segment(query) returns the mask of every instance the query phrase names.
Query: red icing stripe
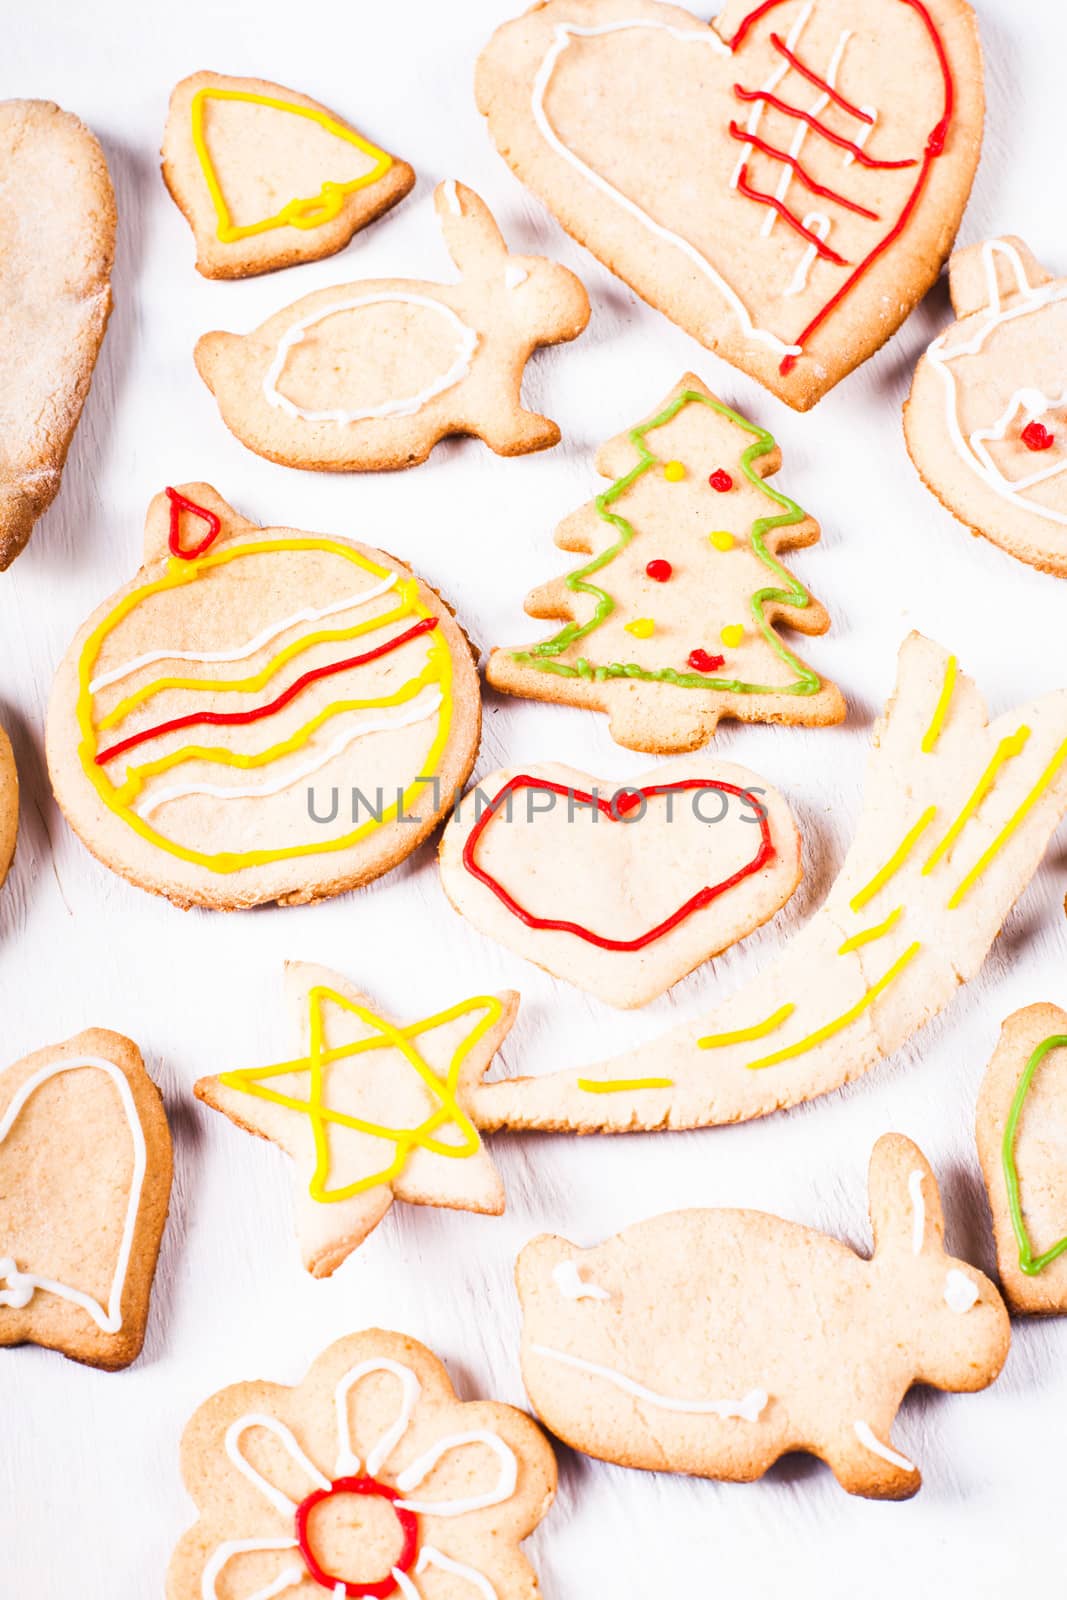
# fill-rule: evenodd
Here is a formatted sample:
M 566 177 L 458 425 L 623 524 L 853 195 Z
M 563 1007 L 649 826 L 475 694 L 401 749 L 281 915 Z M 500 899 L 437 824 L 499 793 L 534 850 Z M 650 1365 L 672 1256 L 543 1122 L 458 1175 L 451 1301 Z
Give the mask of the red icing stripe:
M 833 102 L 853 116 L 867 124 L 873 126 L 873 117 L 851 102 L 828 82 L 803 63 L 793 52 L 777 33 L 771 33 L 770 42 L 797 72 L 827 95 Z
M 696 779 L 632 790 L 608 800 L 528 775 L 516 775 L 499 791 L 486 811 L 477 819 L 466 841 L 462 857 L 465 868 L 486 887 L 526 926 L 536 929 L 567 932 L 602 949 L 623 952 L 639 950 L 651 944 L 699 910 L 761 868 L 776 856 L 766 811 L 756 804 L 761 838 L 760 847 L 752 861 L 715 886 L 705 886 L 659 924 L 643 934 L 629 940 L 611 939 L 569 920 L 540 918 L 519 904 L 503 885 L 476 863 L 475 854 L 481 835 L 498 811 L 514 793 L 524 787 L 554 794 L 576 804 L 595 806 L 600 814 L 617 823 L 636 805 L 638 799 L 697 790 L 713 790 L 752 802 L 748 792 L 732 784 Z
M 767 104 L 782 114 L 803 122 L 834 145 L 847 151 L 862 165 L 870 169 L 893 170 L 913 167 L 919 164 L 914 158 L 892 161 L 880 160 L 869 156 L 862 147 L 835 132 L 810 113 L 785 102 L 775 95 L 764 90 L 749 90 L 736 83 L 733 91 L 744 103 L 757 101 Z
M 312 683 L 382 657 L 418 636 L 435 628 L 438 620 L 435 616 L 423 619 L 400 635 L 362 654 L 310 670 L 297 679 L 272 702 L 248 710 L 228 712 L 194 712 L 146 728 L 98 753 L 95 759 L 97 764 L 103 765 L 132 748 L 168 733 L 196 725 L 243 725 L 253 723 L 282 709 Z
M 820 257 L 840 266 L 849 266 L 849 262 L 828 246 L 813 232 L 777 197 L 754 188 L 747 182 L 747 163 L 739 171 L 737 183 L 738 192 L 752 200 L 772 207 L 782 219 L 812 246 Z
M 789 166 L 802 184 L 811 192 L 838 204 L 852 212 L 873 221 L 880 220 L 878 214 L 862 206 L 845 196 L 817 182 L 793 155 L 774 146 L 756 134 L 745 130 L 732 120 L 729 125 L 730 136 L 743 143 L 747 143 L 769 157 Z

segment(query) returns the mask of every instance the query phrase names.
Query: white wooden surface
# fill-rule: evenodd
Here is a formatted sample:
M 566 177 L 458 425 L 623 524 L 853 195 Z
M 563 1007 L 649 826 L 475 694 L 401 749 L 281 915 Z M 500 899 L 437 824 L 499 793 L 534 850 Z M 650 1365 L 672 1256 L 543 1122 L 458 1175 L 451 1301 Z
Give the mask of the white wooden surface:
M 331 1282 L 311 1282 L 295 1259 L 285 1160 L 195 1104 L 189 1089 L 200 1073 L 276 1059 L 291 1048 L 277 980 L 285 957 L 325 961 L 405 1017 L 501 984 L 522 989 L 523 1011 L 504 1053 L 508 1068 L 535 1071 L 592 1060 L 694 1014 L 765 960 L 821 899 L 855 820 L 868 729 L 893 682 L 897 645 L 916 626 L 954 648 L 999 712 L 1033 692 L 1067 684 L 1066 585 L 1019 566 L 961 530 L 921 487 L 904 453 L 899 410 L 917 354 L 948 318 L 943 285 L 876 359 L 805 417 L 794 415 L 649 310 L 567 239 L 494 154 L 471 95 L 474 56 L 512 0 L 370 6 L 349 1 L 197 0 L 150 8 L 131 0 L 40 0 L 8 16 L 0 58 L 0 95 L 54 97 L 101 136 L 118 192 L 120 224 L 114 316 L 59 499 L 0 588 L 0 718 L 13 733 L 24 789 L 18 862 L 0 901 L 0 1001 L 4 1060 L 97 1023 L 138 1039 L 166 1095 L 176 1143 L 176 1180 L 143 1359 L 127 1373 L 108 1377 L 30 1347 L 0 1355 L 1 1592 L 43 1600 L 133 1600 L 159 1593 L 170 1546 L 192 1515 L 177 1474 L 177 1438 L 191 1408 L 218 1386 L 248 1375 L 296 1381 L 313 1354 L 341 1332 L 380 1321 L 425 1339 L 448 1361 L 462 1392 L 521 1401 L 511 1264 L 523 1241 L 547 1228 L 588 1243 L 641 1216 L 683 1205 L 751 1204 L 866 1242 L 865 1166 L 875 1136 L 899 1128 L 922 1143 L 943 1184 L 953 1246 L 987 1268 L 992 1248 L 972 1137 L 975 1091 L 1004 1016 L 1032 1000 L 1066 1000 L 1063 834 L 1002 934 L 982 975 L 908 1050 L 845 1093 L 743 1129 L 616 1139 L 501 1137 L 493 1141 L 510 1199 L 504 1220 L 398 1208 Z M 717 748 L 764 773 L 790 795 L 804 826 L 807 878 L 793 904 L 765 931 L 640 1014 L 615 1014 L 488 943 L 454 916 L 438 885 L 432 847 L 369 891 L 314 908 L 225 916 L 180 912 L 129 887 L 88 858 L 53 805 L 43 765 L 43 719 L 53 668 L 85 614 L 138 566 L 144 506 L 164 483 L 204 478 L 255 519 L 354 535 L 398 553 L 451 599 L 480 644 L 536 636 L 520 607 L 526 589 L 565 567 L 550 538 L 555 522 L 598 488 L 590 457 L 598 442 L 649 411 L 688 365 L 779 437 L 786 462 L 779 481 L 823 522 L 823 542 L 793 563 L 833 615 L 833 632 L 807 652 L 849 695 L 848 726 L 823 732 L 726 728 Z M 1061 1593 L 1067 1324 L 1019 1323 L 1004 1377 L 982 1396 L 912 1395 L 898 1423 L 899 1444 L 925 1471 L 922 1493 L 906 1506 L 852 1501 L 813 1460 L 792 1458 L 756 1486 L 726 1486 L 625 1472 L 561 1452 L 560 1500 L 531 1546 L 547 1596 L 830 1596 L 1020 1592 Z M 228 435 L 190 360 L 195 337 L 212 326 L 243 331 L 299 294 L 361 275 L 447 273 L 429 193 L 448 174 L 476 187 L 517 246 L 556 254 L 584 276 L 594 303 L 592 326 L 578 344 L 534 359 L 527 394 L 563 426 L 565 445 L 541 457 L 500 461 L 475 441 L 443 445 L 421 469 L 377 478 L 306 475 L 259 461 Z M 276 78 L 321 98 L 413 162 L 420 178 L 412 197 L 335 259 L 242 284 L 207 283 L 194 273 L 192 239 L 160 180 L 157 154 L 170 86 L 203 66 Z M 961 240 L 1016 230 L 1057 270 L 1067 272 L 1061 104 L 1067 16 L 1055 0 L 980 0 L 989 108 L 984 154 Z M 559 758 L 621 780 L 646 764 L 612 745 L 601 718 L 487 696 L 482 763 Z

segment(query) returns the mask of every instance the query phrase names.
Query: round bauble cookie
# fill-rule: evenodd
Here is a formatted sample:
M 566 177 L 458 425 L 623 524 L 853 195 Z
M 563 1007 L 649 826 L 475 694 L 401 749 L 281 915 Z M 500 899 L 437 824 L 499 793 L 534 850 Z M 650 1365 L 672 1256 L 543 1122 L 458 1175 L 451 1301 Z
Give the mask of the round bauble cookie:
M 480 732 L 479 684 L 472 649 L 445 602 L 394 558 L 345 538 L 258 526 L 241 517 L 205 483 L 158 493 L 148 508 L 142 570 L 88 618 L 59 666 L 48 717 L 47 754 L 53 789 L 71 825 L 94 855 L 132 882 L 181 904 L 233 910 L 269 902 L 304 904 L 367 883 L 402 861 L 433 829 L 472 770 Z

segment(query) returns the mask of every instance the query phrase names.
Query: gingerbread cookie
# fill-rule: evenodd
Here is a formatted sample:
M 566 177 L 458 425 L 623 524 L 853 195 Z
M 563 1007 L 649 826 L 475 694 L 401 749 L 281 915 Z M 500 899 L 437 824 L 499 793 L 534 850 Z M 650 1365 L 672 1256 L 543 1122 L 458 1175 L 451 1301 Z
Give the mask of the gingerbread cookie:
M 472 769 L 480 730 L 479 684 L 470 646 L 447 605 L 396 559 L 345 538 L 308 535 L 286 528 L 260 528 L 239 515 L 209 485 L 193 484 L 155 496 L 147 515 L 144 564 L 135 579 L 102 605 L 79 632 L 57 673 L 48 720 L 48 766 L 59 803 L 85 844 L 114 871 L 180 905 L 235 909 L 267 902 L 306 903 L 369 882 L 404 859 L 431 831 Z
M 0 887 L 5 880 L 13 858 L 17 839 L 19 794 L 17 773 L 11 743 L 5 731 L 0 726 Z
M 812 726 L 840 722 L 846 713 L 842 694 L 798 658 L 777 631 L 781 624 L 811 635 L 828 630 L 828 614 L 778 558 L 818 541 L 820 528 L 797 504 L 764 481 L 780 468 L 781 455 L 772 436 L 723 404 L 690 372 L 647 420 L 603 446 L 595 464 L 613 484 L 559 525 L 556 545 L 592 558 L 569 575 L 533 592 L 525 602 L 528 614 L 565 623 L 553 636 L 527 648 L 494 649 L 487 667 L 488 682 L 503 692 L 606 711 L 615 740 L 641 752 L 671 753 L 697 749 L 713 735 L 721 717 Z
M 182 80 L 173 91 L 162 148 L 164 181 L 197 238 L 197 269 L 207 278 L 239 278 L 325 257 L 344 248 L 355 233 L 405 197 L 416 180 L 411 167 L 371 142 L 319 102 L 273 82 L 200 71 Z
M 114 256 L 116 221 L 114 196 L 104 155 L 94 135 L 74 116 L 45 100 L 0 101 L 0 192 L 3 196 L 3 244 L 0 250 L 0 304 L 3 308 L 5 336 L 0 353 L 0 570 L 6 569 L 25 546 L 36 522 L 57 496 L 66 457 L 86 398 L 111 309 L 110 274 Z
M 297 1388 L 260 1380 L 240 1383 L 216 1393 L 199 1408 L 185 1428 L 181 1450 L 182 1475 L 199 1515 L 174 1552 L 167 1579 L 167 1600 L 261 1600 L 285 1594 L 384 1597 L 409 1600 L 538 1600 L 537 1577 L 518 1548 L 549 1510 L 557 1486 L 554 1453 L 536 1425 L 519 1410 L 493 1401 L 459 1402 L 443 1364 L 424 1346 L 398 1333 L 369 1329 L 340 1339 L 323 1351 Z
M 845 862 L 822 907 L 770 964 L 734 996 L 661 1036 L 596 1065 L 485 1085 L 475 1093 L 475 1119 L 483 1130 L 507 1126 L 579 1131 L 682 1128 L 742 1122 L 828 1093 L 862 1074 L 902 1045 L 976 974 L 1014 902 L 1029 883 L 1067 806 L 1067 690 L 1056 691 L 989 722 L 976 686 L 959 671 L 957 659 L 916 634 L 901 649 L 896 692 L 876 731 L 867 773 L 866 804 Z
M 981 1086 L 977 1112 L 978 1150 L 992 1213 L 999 1271 L 1004 1296 L 1015 1313 L 1067 1313 L 1067 1012 L 1051 1004 L 1036 1004 L 1014 1013 L 1003 1025 L 1000 1039 Z
M 1010 1341 L 1008 1314 L 994 1286 L 976 1268 L 945 1253 L 939 1187 L 921 1150 L 900 1134 L 889 1134 L 874 1146 L 868 1179 L 875 1252 L 869 1260 L 832 1237 L 761 1212 L 722 1209 L 680 1211 L 635 1224 L 600 1246 L 585 1251 L 558 1237 L 541 1236 L 523 1250 L 515 1273 L 524 1316 L 522 1358 L 524 1382 L 535 1409 L 551 1430 L 579 1451 L 624 1465 L 743 1482 L 758 1479 L 784 1454 L 800 1449 L 821 1457 L 849 1493 L 884 1499 L 908 1499 L 921 1485 L 919 1468 L 891 1442 L 893 1423 L 906 1392 L 916 1383 L 968 1393 L 990 1385 L 1003 1367 Z
M 500 154 L 573 235 L 647 300 L 701 342 L 802 411 L 890 338 L 938 275 L 966 205 L 980 150 L 984 104 L 981 54 L 974 12 L 962 0 L 730 0 L 709 26 L 679 7 L 648 0 L 548 0 L 498 29 L 477 64 L 476 98 Z
M 1067 385 L 1062 352 L 1067 340 L 1067 279 L 1053 279 L 1019 238 L 1003 236 L 956 252 L 950 263 L 950 294 L 958 321 L 934 341 L 918 365 L 904 415 L 907 447 L 926 485 L 961 522 L 1021 560 L 1060 577 L 1067 576 Z
M 621 787 L 557 763 L 507 769 L 488 775 L 457 808 L 440 842 L 441 883 L 456 909 L 487 934 L 554 974 L 619 1007 L 638 1007 L 656 997 L 696 967 L 766 922 L 791 896 L 802 876 L 799 834 L 785 799 L 749 770 L 724 763 L 687 761 L 662 766 Z
M 133 1363 L 142 1347 L 157 1256 L 168 1209 L 172 1171 L 171 1139 L 161 1096 L 146 1072 L 139 1050 L 130 1040 L 108 1030 L 90 1029 L 61 1044 L 41 1049 L 0 1072 L 0 1347 L 30 1342 L 110 1371 Z
M 454 284 L 392 279 L 343 284 L 318 291 L 276 313 L 246 337 L 214 331 L 199 340 L 194 354 L 200 375 L 217 398 L 225 424 L 251 450 L 281 464 L 317 470 L 361 471 L 405 468 L 422 462 L 441 438 L 457 434 L 477 435 L 498 454 L 515 455 L 554 446 L 561 436 L 557 424 L 522 407 L 521 388 L 526 362 L 537 347 L 573 340 L 586 328 L 591 308 L 583 285 L 569 270 L 542 257 L 510 254 L 487 207 L 472 190 L 450 180 L 435 190 L 435 210 L 461 282 Z
M 246 1130 L 279 1145 L 292 1159 L 297 1233 L 304 1265 L 315 1277 L 329 1276 L 359 1246 L 395 1201 L 495 1214 L 504 1212 L 504 1188 L 469 1116 L 471 1095 L 509 1031 L 518 1009 L 518 994 L 481 995 L 405 1024 L 390 1022 L 366 997 L 334 972 L 295 962 L 286 967 L 286 987 L 308 1048 L 304 1057 L 202 1079 L 194 1086 L 196 1097 Z

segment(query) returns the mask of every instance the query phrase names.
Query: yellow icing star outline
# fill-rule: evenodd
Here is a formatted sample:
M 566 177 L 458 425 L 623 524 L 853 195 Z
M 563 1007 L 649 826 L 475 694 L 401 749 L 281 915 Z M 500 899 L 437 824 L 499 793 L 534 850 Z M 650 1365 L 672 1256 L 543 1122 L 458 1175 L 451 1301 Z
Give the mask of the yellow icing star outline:
M 217 237 L 221 243 L 230 243 L 288 225 L 307 230 L 336 219 L 348 194 L 378 181 L 394 164 L 391 156 L 324 111 L 277 98 L 243 91 L 207 87 L 196 90 L 191 103 L 192 140 L 217 218 Z M 324 180 L 318 196 L 293 198 L 274 215 L 248 225 L 235 225 L 224 197 L 207 145 L 204 127 L 204 103 L 206 99 L 228 100 L 256 104 L 303 117 L 318 124 L 332 135 L 353 145 L 372 160 L 373 164 L 368 173 L 342 184 Z
M 220 1075 L 220 1084 L 310 1117 L 317 1158 L 309 1189 L 311 1197 L 322 1204 L 342 1201 L 394 1180 L 403 1170 L 414 1148 L 449 1158 L 467 1158 L 481 1148 L 478 1132 L 458 1101 L 459 1076 L 465 1059 L 503 1014 L 503 1003 L 494 996 L 477 996 L 408 1026 L 399 1027 L 325 985 L 315 985 L 309 992 L 310 1046 L 308 1057 L 254 1069 L 242 1069 Z M 332 1108 L 323 1101 L 323 1069 L 333 1062 L 382 1048 L 398 1049 L 440 1105 L 412 1129 L 397 1129 L 358 1118 Z M 380 1171 L 340 1188 L 328 1189 L 330 1159 L 326 1130 L 330 1123 L 394 1143 L 395 1158 Z M 419 1035 L 478 1009 L 485 1013 L 457 1045 L 443 1079 L 434 1071 L 411 1042 Z M 332 1049 L 323 1048 L 323 1001 L 329 999 L 376 1032 L 365 1040 Z M 309 1072 L 308 1096 L 305 1101 L 266 1087 L 261 1080 L 299 1071 Z M 461 1143 L 447 1143 L 432 1136 L 441 1127 L 454 1127 L 461 1136 Z

